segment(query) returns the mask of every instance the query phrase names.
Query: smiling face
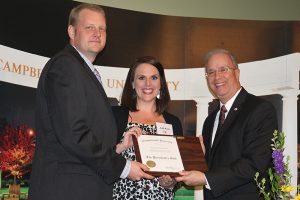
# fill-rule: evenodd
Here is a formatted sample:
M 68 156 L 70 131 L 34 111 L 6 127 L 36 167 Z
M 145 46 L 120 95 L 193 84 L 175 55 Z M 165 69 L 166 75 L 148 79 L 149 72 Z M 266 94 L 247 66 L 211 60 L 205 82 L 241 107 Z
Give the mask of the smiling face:
M 231 99 L 240 88 L 241 86 L 239 81 L 239 77 L 240 73 L 239 69 L 235 67 L 229 55 L 222 53 L 217 53 L 219 54 L 212 55 L 209 59 L 206 66 L 206 71 L 217 71 L 211 76 L 207 76 L 207 82 L 209 87 L 214 94 L 219 98 L 222 103 L 226 103 L 229 99 Z M 225 67 L 229 67 L 231 69 L 225 72 L 220 72 L 220 69 Z
M 148 103 L 150 102 L 155 104 L 156 100 L 156 97 L 159 92 L 161 86 L 161 82 L 159 72 L 153 65 L 146 63 L 142 63 L 136 68 L 134 76 L 134 79 L 132 83 L 132 87 L 135 89 L 137 96 L 137 105 L 139 105 L 142 103 Z
M 74 46 L 92 62 L 94 61 L 98 53 L 104 48 L 106 41 L 106 20 L 104 14 L 99 12 L 87 9 L 84 9 L 79 13 L 77 23 L 73 26 L 69 25 L 68 29 L 68 33 L 70 38 L 70 43 Z

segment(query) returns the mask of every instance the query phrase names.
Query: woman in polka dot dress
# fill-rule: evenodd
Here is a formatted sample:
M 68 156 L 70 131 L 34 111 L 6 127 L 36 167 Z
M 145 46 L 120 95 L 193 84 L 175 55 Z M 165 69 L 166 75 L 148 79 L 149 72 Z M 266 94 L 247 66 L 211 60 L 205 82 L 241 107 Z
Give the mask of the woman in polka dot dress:
M 158 122 L 172 124 L 174 135 L 182 135 L 182 128 L 180 120 L 175 116 L 165 111 L 168 105 L 170 98 L 163 67 L 155 58 L 147 56 L 137 59 L 130 69 L 128 73 L 121 99 L 121 106 L 112 107 L 118 127 L 118 140 L 119 142 L 116 148 L 117 153 L 121 153 L 122 156 L 128 160 L 134 160 L 136 159 L 131 137 L 135 137 L 136 133 L 156 134 L 156 128 L 155 123 Z M 152 180 L 144 179 L 137 181 L 132 181 L 128 179 L 120 179 L 114 184 L 113 199 L 122 199 L 135 200 L 139 199 L 144 200 L 151 199 L 160 200 L 170 200 L 174 199 L 174 186 L 177 184 L 175 180 L 168 176 L 157 177 Z

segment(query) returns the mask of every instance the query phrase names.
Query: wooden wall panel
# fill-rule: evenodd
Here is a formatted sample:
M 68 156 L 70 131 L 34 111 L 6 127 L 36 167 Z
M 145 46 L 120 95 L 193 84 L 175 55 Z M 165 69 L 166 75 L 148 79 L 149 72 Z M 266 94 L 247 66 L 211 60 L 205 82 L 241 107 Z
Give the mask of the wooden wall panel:
M 192 67 L 196 66 L 197 67 L 202 66 L 202 58 L 207 51 L 213 48 L 226 48 L 233 52 L 236 56 L 239 63 L 248 62 L 258 60 L 266 59 L 278 56 L 285 55 L 288 51 L 289 44 L 285 44 L 286 37 L 290 37 L 286 33 L 286 22 L 268 22 L 256 21 L 234 20 L 201 19 L 190 19 L 187 31 L 188 37 L 186 39 L 189 51 L 186 56 L 187 57 L 187 61 L 186 65 Z
M 211 49 L 220 47 L 231 50 L 237 57 L 240 63 L 266 59 L 288 54 L 300 49 L 300 31 L 299 22 L 269 21 L 237 20 L 212 19 L 179 17 L 149 14 L 112 8 L 106 8 L 108 23 L 108 42 L 105 50 L 102 54 L 96 61 L 96 64 L 114 66 L 129 67 L 136 57 L 147 55 L 151 55 L 157 57 L 166 68 L 190 68 L 202 66 L 202 58 L 205 53 Z
M 300 23 L 299 21 L 297 22 L 293 22 L 292 25 L 292 33 L 291 37 L 292 45 L 292 52 L 300 52 Z
M 156 56 L 162 63 L 164 65 L 171 67 L 184 68 L 184 53 L 183 51 L 185 43 L 184 32 L 184 23 L 185 19 L 180 17 L 170 17 L 166 16 L 149 14 L 137 12 L 120 10 L 121 9 L 108 8 L 110 9 L 106 9 L 108 25 L 108 32 L 107 45 L 104 52 L 98 57 L 95 63 L 101 65 L 125 67 L 129 67 L 135 58 L 146 55 Z

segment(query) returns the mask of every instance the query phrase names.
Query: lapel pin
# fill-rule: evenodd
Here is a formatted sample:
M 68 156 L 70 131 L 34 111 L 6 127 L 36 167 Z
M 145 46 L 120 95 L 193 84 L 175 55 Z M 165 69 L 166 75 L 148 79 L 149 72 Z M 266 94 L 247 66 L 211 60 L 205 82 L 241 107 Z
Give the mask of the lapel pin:
M 238 109 L 239 108 L 234 108 L 234 111 L 237 111 Z

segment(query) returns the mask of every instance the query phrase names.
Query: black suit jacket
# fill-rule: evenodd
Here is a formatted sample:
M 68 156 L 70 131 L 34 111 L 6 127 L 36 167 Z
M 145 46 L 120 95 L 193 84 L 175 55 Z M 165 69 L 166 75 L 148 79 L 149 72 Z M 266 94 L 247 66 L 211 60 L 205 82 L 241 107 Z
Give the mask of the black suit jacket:
M 117 127 L 107 97 L 103 88 L 91 70 L 78 53 L 72 46 L 68 45 L 64 49 L 51 59 L 47 63 L 42 72 L 37 89 L 36 114 L 37 142 L 30 182 L 29 195 L 29 200 L 64 200 L 68 199 L 77 200 L 87 199 L 91 200 L 108 199 L 112 199 L 112 194 L 113 182 L 119 178 L 127 161 L 119 155 L 115 153 L 115 148 L 117 133 Z
M 112 109 L 117 123 L 118 131 L 118 135 L 117 140 L 119 143 L 121 139 L 126 128 L 128 122 L 129 110 L 129 109 L 123 106 L 113 106 Z M 163 116 L 167 124 L 172 124 L 174 135 L 183 135 L 183 132 L 181 123 L 179 119 L 175 116 L 167 112 L 163 112 Z
M 256 185 L 254 181 L 254 176 L 257 171 L 264 175 L 266 170 L 270 166 L 271 160 L 271 149 L 270 145 L 274 130 L 277 129 L 277 123 L 276 112 L 273 106 L 268 102 L 260 98 L 250 94 L 242 88 L 229 111 L 222 128 L 216 134 L 212 148 L 211 145 L 211 137 L 215 118 L 219 108 L 210 114 L 205 121 L 203 128 L 203 134 L 206 151 L 206 160 L 208 164 L 208 171 L 205 175 L 212 190 L 205 189 L 204 194 L 206 200 L 215 199 L 221 200 L 225 199 L 232 200 L 252 200 L 259 199 L 259 193 Z

